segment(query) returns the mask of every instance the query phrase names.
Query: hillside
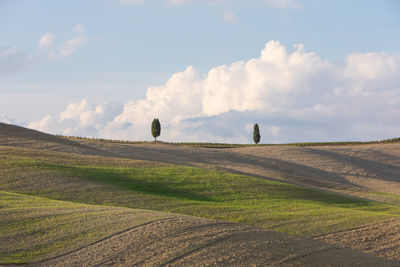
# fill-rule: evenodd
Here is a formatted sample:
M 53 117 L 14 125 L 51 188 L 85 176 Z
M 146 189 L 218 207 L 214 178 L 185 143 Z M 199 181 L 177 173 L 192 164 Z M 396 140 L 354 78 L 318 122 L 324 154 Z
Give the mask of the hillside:
M 241 158 L 245 165 L 250 163 L 247 153 L 259 152 L 257 165 L 284 173 L 284 170 L 262 164 L 265 151 L 259 151 L 257 146 L 248 148 L 256 151 L 230 149 L 226 150 L 196 148 L 179 145 L 154 144 L 136 145 L 86 141 L 82 144 L 16 126 L 3 125 L 0 131 L 0 206 L 0 244 L 15 244 L 0 247 L 0 263 L 36 262 L 40 261 L 40 265 L 103 264 L 183 264 L 196 265 L 200 263 L 236 265 L 245 263 L 291 265 L 308 265 L 313 262 L 322 265 L 391 265 L 390 260 L 400 261 L 398 231 L 388 232 L 384 225 L 389 224 L 394 229 L 400 225 L 400 206 L 363 200 L 330 193 L 305 187 L 207 169 L 220 169 L 236 171 Z M 172 165 L 172 161 L 186 165 L 199 166 L 203 169 Z M 342 238 L 350 229 L 354 229 L 351 239 Z M 387 199 L 396 199 L 395 195 L 386 194 Z M 147 158 L 153 161 L 138 160 L 133 158 Z M 386 234 L 388 242 L 382 243 Z M 257 173 L 256 177 L 268 178 Z M 342 243 L 334 236 L 341 237 Z
M 109 155 L 106 151 L 102 151 L 95 148 L 66 139 L 34 130 L 14 125 L 3 123 L 0 122 L 0 145 L 5 146 L 10 146 L 26 148 L 39 149 L 49 151 L 55 151 L 62 152 L 75 153 L 89 155 Z
M 313 188 L 317 188 L 329 191 L 383 202 L 400 204 L 400 182 L 399 178 L 400 168 L 400 143 L 316 146 L 252 146 L 234 147 L 221 149 L 169 144 L 162 144 L 156 145 L 149 143 L 145 144 L 106 142 L 95 140 L 75 139 L 76 142 L 112 152 L 118 155 L 134 159 L 139 159 L 212 169 L 236 173 Z
M 0 242 L 0 264 L 36 262 L 36 266 L 117 265 L 190 265 L 217 264 L 229 265 L 252 264 L 263 265 L 267 264 L 294 265 L 324 264 L 328 262 L 335 265 L 351 264 L 396 266 L 393 262 L 366 255 L 351 249 L 341 249 L 326 243 L 238 224 L 172 214 L 132 209 L 86 205 L 68 202 L 51 200 L 37 197 L 0 191 L 1 211 L 0 240 L 5 242 Z M 343 256 L 338 259 L 337 254 Z

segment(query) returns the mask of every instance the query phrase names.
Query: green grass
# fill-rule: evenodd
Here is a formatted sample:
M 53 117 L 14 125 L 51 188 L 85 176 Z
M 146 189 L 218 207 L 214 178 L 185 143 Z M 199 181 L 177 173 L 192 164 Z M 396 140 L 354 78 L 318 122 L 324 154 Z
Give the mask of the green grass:
M 0 158 L 0 188 L 10 191 L 40 196 L 52 199 L 65 200 L 82 203 L 166 211 L 249 224 L 293 234 L 312 236 L 343 230 L 400 216 L 400 207 L 396 206 L 351 198 L 316 190 L 308 189 L 296 186 L 233 174 L 187 167 L 162 164 L 151 165 L 147 162 L 113 158 L 75 156 L 71 154 L 51 153 L 44 158 L 38 151 L 36 157 L 34 151 L 17 152 L 7 151 L 7 157 Z
M 33 262 L 61 254 L 81 247 L 120 231 L 146 222 L 169 216 L 164 213 L 159 213 L 122 208 L 87 205 L 69 202 L 52 200 L 29 195 L 16 194 L 0 190 L 0 264 L 20 264 Z

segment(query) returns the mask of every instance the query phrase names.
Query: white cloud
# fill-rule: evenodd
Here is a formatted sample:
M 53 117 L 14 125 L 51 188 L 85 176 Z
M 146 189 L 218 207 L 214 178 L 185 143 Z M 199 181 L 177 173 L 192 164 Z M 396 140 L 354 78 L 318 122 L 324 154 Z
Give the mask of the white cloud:
M 29 123 L 28 127 L 41 130 L 42 131 L 58 134 L 78 136 L 87 136 L 91 137 L 98 136 L 98 133 L 102 131 L 106 127 L 108 123 L 112 121 L 116 115 L 122 111 L 122 106 L 118 104 L 113 104 L 105 102 L 95 105 L 90 104 L 86 99 L 83 99 L 79 102 L 74 102 L 69 104 L 63 112 L 56 116 L 47 115 L 42 120 Z
M 350 55 L 347 59 L 348 63 L 344 73 L 349 77 L 355 76 L 360 77 L 365 80 L 369 80 L 380 79 L 385 78 L 385 76 L 390 76 L 397 72 L 397 68 L 395 59 L 391 56 L 385 53 L 381 52 L 382 53 L 372 53 L 358 54 L 360 53 Z
M 295 2 L 295 0 L 265 0 L 265 1 L 268 5 L 276 8 L 287 9 L 301 9 L 301 5 L 300 4 Z
M 41 37 L 39 41 L 39 45 L 40 49 L 42 47 L 46 47 L 52 45 L 52 44 L 54 40 L 54 35 L 50 34 L 51 33 L 47 33 Z
M 48 33 L 42 36 L 39 41 L 39 48 L 46 48 L 45 52 L 46 51 L 51 59 L 54 59 L 71 56 L 79 47 L 87 41 L 84 28 L 81 24 L 77 24 L 71 28 L 70 32 L 75 35 L 74 37 L 54 46 L 54 35 Z
M 400 114 L 400 56 L 383 53 L 357 53 L 348 56 L 345 62 L 338 64 L 323 59 L 313 52 L 306 51 L 303 45 L 296 45 L 290 52 L 279 41 L 269 41 L 258 57 L 212 68 L 205 75 L 190 65 L 184 71 L 173 74 L 164 85 L 149 87 L 145 98 L 125 103 L 118 113 L 115 109 L 105 109 L 109 106 L 103 103 L 96 107 L 90 107 L 86 101 L 71 104 L 59 116 L 47 117 L 40 121 L 31 123 L 30 127 L 50 132 L 71 135 L 86 135 L 116 139 L 151 140 L 150 125 L 153 118 L 158 117 L 162 125 L 161 140 L 176 141 L 245 142 L 251 142 L 251 124 L 259 123 L 263 142 L 281 142 L 339 140 L 366 140 L 388 138 L 400 135 L 400 125 L 398 121 Z M 97 107 L 103 111 L 96 113 Z
M 33 62 L 32 56 L 31 56 L 27 53 L 19 48 L 14 46 L 15 47 L 10 47 L 0 48 L 0 75 L 9 74 L 15 73 L 23 70 L 29 65 Z
M 86 42 L 86 37 L 82 35 L 80 35 L 76 37 L 66 41 L 63 43 L 59 50 L 59 55 L 62 56 L 67 57 L 73 54 L 74 51 L 85 42 Z
M 231 23 L 235 23 L 239 21 L 239 19 L 236 14 L 231 11 L 227 9 L 224 9 L 221 14 L 221 18 L 224 22 Z

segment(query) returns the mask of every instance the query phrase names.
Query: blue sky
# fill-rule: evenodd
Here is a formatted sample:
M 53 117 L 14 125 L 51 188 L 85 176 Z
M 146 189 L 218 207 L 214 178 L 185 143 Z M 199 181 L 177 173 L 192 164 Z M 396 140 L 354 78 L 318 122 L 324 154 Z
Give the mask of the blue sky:
M 262 121 L 260 129 L 272 137 L 263 141 L 277 142 L 294 141 L 299 128 L 315 127 L 312 134 L 305 133 L 301 138 L 307 140 L 368 139 L 393 137 L 397 131 L 395 118 L 385 121 L 385 130 L 365 132 L 366 125 L 383 128 L 381 117 L 372 122 L 361 116 L 350 119 L 347 125 L 361 125 L 357 127 L 345 126 L 334 135 L 328 133 L 326 125 L 316 126 L 315 114 L 299 119 L 294 117 L 294 108 L 309 109 L 323 106 L 334 112 L 334 121 L 339 120 L 344 104 L 350 102 L 350 92 L 346 98 L 337 94 L 341 89 L 364 94 L 358 112 L 369 107 L 368 93 L 375 92 L 380 98 L 390 94 L 390 99 L 397 99 L 400 43 L 400 1 L 315 1 L 285 0 L 232 1 L 216 0 L 168 0 L 40 1 L 0 0 L 0 120 L 27 126 L 54 133 L 115 138 L 146 139 L 146 133 L 140 131 L 144 124 L 126 115 L 128 111 L 141 113 L 135 115 L 147 118 L 164 116 L 165 136 L 166 140 L 181 140 L 183 136 L 188 140 L 248 142 L 249 122 Z M 243 67 L 242 72 L 232 73 L 228 66 L 236 62 L 250 63 L 252 59 L 260 59 L 260 54 L 272 39 L 280 43 L 267 49 L 273 54 L 283 47 L 288 58 L 299 49 L 293 45 L 303 44 L 305 53 L 316 55 L 318 60 L 328 62 L 335 67 L 315 66 L 314 73 L 278 72 L 285 77 L 301 77 L 303 94 L 318 88 L 309 88 L 310 84 L 324 87 L 324 95 L 314 101 L 305 99 L 291 100 L 284 92 L 294 92 L 295 85 L 278 85 L 268 80 L 257 83 L 251 79 L 253 69 Z M 234 88 L 245 80 L 237 80 L 228 86 L 241 97 L 248 98 L 251 90 L 265 102 L 229 105 L 230 99 L 210 99 L 209 92 L 217 96 L 226 85 L 222 77 L 217 83 L 212 82 L 209 73 L 217 67 L 226 65 L 225 75 L 242 76 L 249 84 Z M 159 94 L 173 95 L 176 90 L 167 81 L 179 73 L 183 78 L 175 83 L 186 89 L 179 96 L 193 90 L 203 90 L 200 94 L 186 96 L 176 103 L 166 97 L 157 101 L 148 98 L 149 87 L 161 87 Z M 210 129 L 210 122 L 219 118 L 222 126 L 228 116 L 231 122 L 237 121 L 240 130 L 230 128 Z M 185 108 L 181 110 L 160 109 L 159 105 L 196 106 L 198 101 L 202 105 L 196 111 Z M 66 116 L 70 107 L 81 107 L 81 114 Z M 196 122 L 196 126 L 174 130 L 184 122 Z M 396 102 L 385 114 L 396 114 L 399 110 Z M 324 85 L 324 77 L 328 71 L 331 84 Z M 279 119 L 297 126 L 279 125 Z M 362 55 L 354 61 L 349 61 L 350 55 Z M 195 71 L 184 72 L 188 66 L 194 66 Z M 371 80 L 371 71 L 381 74 Z M 310 63 L 304 55 L 303 68 Z M 277 106 L 270 103 L 271 98 L 277 103 L 286 103 Z M 213 84 L 196 89 L 200 83 Z M 346 72 L 343 77 L 337 77 L 336 72 Z M 138 102 L 145 102 L 146 109 L 142 109 Z M 369 66 L 378 66 L 378 69 L 364 69 Z M 115 124 L 126 125 L 126 131 Z M 82 121 L 82 114 L 91 118 Z M 331 94 L 337 95 L 335 99 L 328 99 Z M 223 106 L 218 110 L 209 105 Z M 384 85 L 386 91 L 376 91 Z M 263 67 L 256 72 L 269 70 Z M 269 58 L 278 66 L 282 64 Z M 96 108 L 108 110 L 96 112 Z M 188 82 L 185 74 L 192 78 Z M 323 94 L 318 90 L 314 95 Z M 279 89 L 279 94 L 272 93 Z

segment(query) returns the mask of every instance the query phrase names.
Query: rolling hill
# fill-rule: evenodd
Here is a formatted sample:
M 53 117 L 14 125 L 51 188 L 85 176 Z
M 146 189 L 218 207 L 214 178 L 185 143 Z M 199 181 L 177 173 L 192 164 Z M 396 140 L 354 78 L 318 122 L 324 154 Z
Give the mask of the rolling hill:
M 84 265 L 127 264 L 161 265 L 242 264 L 308 265 L 312 263 L 319 265 L 395 265 L 400 261 L 398 231 L 387 232 L 387 226 L 395 230 L 400 224 L 400 210 L 395 192 L 388 192 L 375 186 L 368 187 L 345 178 L 359 172 L 360 165 L 370 169 L 366 177 L 396 184 L 398 144 L 371 147 L 365 146 L 318 147 L 299 149 L 286 147 L 255 147 L 216 149 L 158 143 L 154 144 L 135 144 L 61 138 L 17 126 L 0 124 L 0 245 L 0 263 L 35 263 L 45 266 L 80 264 Z M 346 154 L 348 158 L 330 157 L 320 152 Z M 350 162 L 340 170 L 336 162 Z M 387 203 L 366 200 L 370 198 L 382 201 Z M 351 233 L 351 238 L 345 239 L 346 233 Z

